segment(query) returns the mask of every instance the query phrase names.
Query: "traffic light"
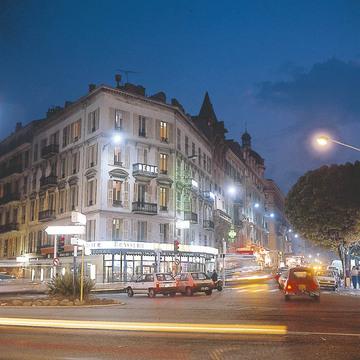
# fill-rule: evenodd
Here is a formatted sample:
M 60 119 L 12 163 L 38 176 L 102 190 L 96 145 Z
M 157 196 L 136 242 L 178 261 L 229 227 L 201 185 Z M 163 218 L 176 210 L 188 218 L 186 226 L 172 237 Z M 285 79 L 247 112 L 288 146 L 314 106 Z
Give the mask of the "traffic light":
M 58 247 L 58 252 L 61 253 L 59 252 L 64 252 L 65 240 L 65 236 L 62 235 L 61 237 L 60 235 Z
M 179 246 L 180 244 L 178 240 L 175 240 L 174 243 L 174 251 L 175 253 L 179 252 Z

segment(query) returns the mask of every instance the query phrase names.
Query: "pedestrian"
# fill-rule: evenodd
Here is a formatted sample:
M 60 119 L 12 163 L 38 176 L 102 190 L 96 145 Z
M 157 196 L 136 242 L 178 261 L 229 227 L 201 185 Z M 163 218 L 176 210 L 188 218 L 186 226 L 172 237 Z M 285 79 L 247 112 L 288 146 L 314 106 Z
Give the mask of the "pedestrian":
M 360 266 L 357 266 L 358 274 L 358 286 L 360 290 Z
M 357 288 L 358 276 L 358 271 L 356 267 L 354 265 L 351 271 L 351 276 L 353 288 L 355 289 Z
M 218 279 L 218 275 L 215 269 L 214 269 L 212 274 L 211 277 L 212 281 L 215 283 L 216 283 Z

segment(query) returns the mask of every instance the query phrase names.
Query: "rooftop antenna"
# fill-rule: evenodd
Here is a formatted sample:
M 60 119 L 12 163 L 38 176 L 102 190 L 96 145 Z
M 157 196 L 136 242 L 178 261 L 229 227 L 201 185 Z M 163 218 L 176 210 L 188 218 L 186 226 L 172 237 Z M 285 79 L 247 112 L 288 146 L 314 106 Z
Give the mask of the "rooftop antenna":
M 131 70 L 125 69 L 116 69 L 116 71 L 119 71 L 125 74 L 126 78 L 126 81 L 128 84 L 129 80 L 129 74 L 138 74 L 139 72 Z

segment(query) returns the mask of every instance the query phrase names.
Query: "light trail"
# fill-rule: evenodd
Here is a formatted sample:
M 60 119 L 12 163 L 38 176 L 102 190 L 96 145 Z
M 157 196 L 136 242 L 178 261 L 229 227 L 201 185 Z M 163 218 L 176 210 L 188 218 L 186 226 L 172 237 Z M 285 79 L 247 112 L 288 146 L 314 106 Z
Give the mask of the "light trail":
M 102 330 L 134 331 L 145 332 L 162 332 L 185 333 L 207 333 L 230 334 L 242 334 L 247 335 L 251 334 L 260 335 L 287 335 L 287 327 L 280 325 L 259 325 L 237 324 L 202 324 L 180 323 L 160 323 L 138 322 L 119 322 L 97 321 L 64 320 L 46 319 L 16 318 L 0 318 L 0 326 L 15 326 L 52 328 L 73 329 Z

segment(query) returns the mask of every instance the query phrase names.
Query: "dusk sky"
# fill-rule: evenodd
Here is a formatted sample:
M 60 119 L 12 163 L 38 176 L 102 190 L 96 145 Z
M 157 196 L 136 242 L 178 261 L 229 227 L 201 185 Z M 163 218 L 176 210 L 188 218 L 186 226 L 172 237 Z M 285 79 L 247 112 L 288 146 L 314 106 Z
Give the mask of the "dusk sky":
M 116 69 L 129 69 L 138 73 L 129 75 L 129 81 L 144 86 L 148 95 L 163 90 L 169 98 L 176 97 L 190 114 L 198 113 L 205 91 L 209 93 L 218 118 L 224 121 L 229 132 L 227 137 L 239 140 L 246 124 L 253 139 L 253 147 L 266 159 L 266 176 L 275 179 L 285 192 L 306 170 L 330 163 L 359 160 L 358 153 L 337 146 L 327 153 L 319 153 L 313 150 L 309 139 L 316 130 L 324 129 L 335 138 L 360 147 L 360 1 L 355 1 L 176 1 L 38 1 L 0 0 L 0 139 L 8 135 L 19 120 L 24 124 L 34 119 L 42 118 L 51 105 L 63 105 L 66 100 L 74 100 L 85 94 L 89 83 L 114 85 Z

